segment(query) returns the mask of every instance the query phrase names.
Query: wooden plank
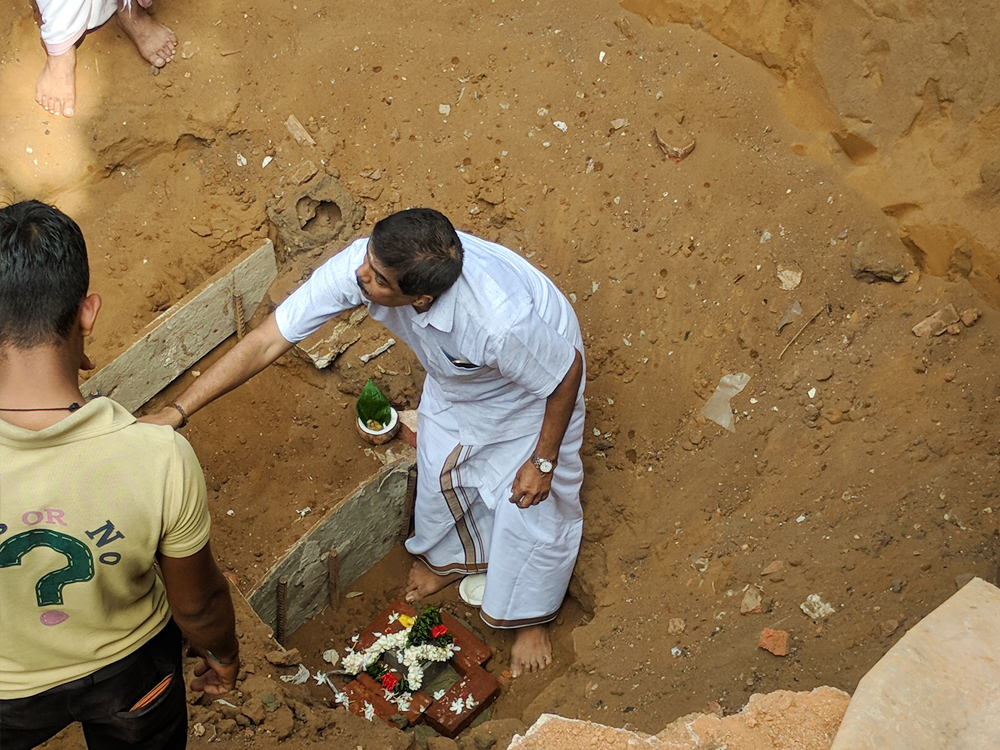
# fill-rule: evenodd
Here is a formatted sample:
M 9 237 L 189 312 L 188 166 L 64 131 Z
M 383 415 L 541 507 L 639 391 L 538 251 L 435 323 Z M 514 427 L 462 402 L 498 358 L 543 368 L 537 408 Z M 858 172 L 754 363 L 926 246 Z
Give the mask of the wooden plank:
M 236 312 L 232 294 L 240 293 L 244 312 L 248 318 L 252 316 L 277 273 L 273 244 L 269 240 L 242 261 L 237 261 L 199 291 L 187 296 L 150 323 L 138 341 L 81 385 L 81 390 L 90 398 L 100 395 L 111 397 L 131 412 L 136 410 L 233 333 L 236 329 Z
M 282 575 L 288 578 L 287 629 L 289 636 L 329 604 L 329 568 L 327 551 L 337 549 L 339 587 L 342 592 L 360 576 L 381 560 L 405 533 L 403 505 L 409 469 L 415 459 L 405 458 L 381 468 L 378 474 L 360 485 L 349 497 L 342 499 L 307 531 L 270 570 L 249 597 L 251 605 L 265 623 L 272 628 L 276 625 L 276 582 Z

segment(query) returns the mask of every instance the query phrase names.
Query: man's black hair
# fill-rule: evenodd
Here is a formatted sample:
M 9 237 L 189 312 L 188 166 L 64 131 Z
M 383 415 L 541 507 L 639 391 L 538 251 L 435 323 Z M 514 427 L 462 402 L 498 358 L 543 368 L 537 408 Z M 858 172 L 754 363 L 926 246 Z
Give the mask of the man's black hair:
M 400 289 L 405 294 L 439 296 L 449 289 L 462 273 L 463 249 L 456 231 L 450 221 L 438 211 L 426 208 L 415 208 L 398 212 L 379 221 L 373 228 L 370 240 L 372 251 L 376 259 L 394 272 Z
M 53 343 L 59 338 L 67 338 L 75 322 L 81 302 L 87 294 L 89 283 L 89 269 L 85 241 L 79 226 L 70 218 L 54 207 L 32 200 L 0 208 L 0 345 L 26 349 Z

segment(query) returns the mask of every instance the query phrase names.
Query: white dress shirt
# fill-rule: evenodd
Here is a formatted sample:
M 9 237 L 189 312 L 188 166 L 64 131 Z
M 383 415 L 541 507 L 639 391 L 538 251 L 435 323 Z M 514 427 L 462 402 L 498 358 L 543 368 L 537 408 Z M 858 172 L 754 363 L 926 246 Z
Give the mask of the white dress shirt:
M 420 408 L 436 413 L 452 408 L 463 445 L 483 445 L 539 432 L 547 398 L 555 390 L 572 365 L 576 350 L 584 351 L 578 321 L 569 301 L 546 276 L 508 248 L 459 232 L 464 254 L 462 274 L 453 286 L 435 300 L 429 310 L 419 314 L 412 306 L 384 307 L 363 297 L 354 274 L 364 261 L 369 240 L 359 239 L 317 269 L 310 279 L 279 306 L 275 314 L 279 331 L 289 342 L 301 341 L 338 313 L 364 303 L 370 314 L 410 346 L 427 372 Z

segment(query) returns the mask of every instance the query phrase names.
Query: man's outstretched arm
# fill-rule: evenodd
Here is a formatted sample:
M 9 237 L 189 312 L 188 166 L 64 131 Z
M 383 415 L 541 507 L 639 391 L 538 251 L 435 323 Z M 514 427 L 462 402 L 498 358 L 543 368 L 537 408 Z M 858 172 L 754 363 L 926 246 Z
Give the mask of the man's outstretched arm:
M 273 313 L 220 359 L 205 371 L 193 384 L 174 400 L 184 411 L 189 416 L 216 399 L 241 385 L 286 353 L 294 345 L 282 336 Z M 184 422 L 181 414 L 175 407 L 167 406 L 159 412 L 141 417 L 138 421 L 156 424 L 167 425 L 177 428 Z
M 577 395 L 583 375 L 583 359 L 581 353 L 577 350 L 571 367 L 553 393 L 548 397 L 539 438 L 534 453 L 543 458 L 556 459 L 575 406 Z M 537 504 L 547 497 L 551 486 L 552 475 L 541 473 L 529 460 L 518 471 L 513 483 L 510 501 L 522 508 Z

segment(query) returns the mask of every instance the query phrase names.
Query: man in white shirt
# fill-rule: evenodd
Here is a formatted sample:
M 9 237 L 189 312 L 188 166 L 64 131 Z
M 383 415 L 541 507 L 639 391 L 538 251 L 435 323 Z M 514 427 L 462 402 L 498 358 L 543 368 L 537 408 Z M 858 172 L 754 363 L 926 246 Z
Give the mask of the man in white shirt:
M 510 659 L 513 676 L 545 667 L 552 661 L 547 625 L 556 616 L 568 585 L 581 540 L 582 518 L 579 496 L 583 473 L 580 455 L 584 423 L 582 338 L 572 306 L 549 279 L 516 254 L 496 244 L 456 232 L 446 217 L 430 209 L 409 209 L 377 222 L 369 239 L 358 240 L 323 265 L 264 322 L 206 372 L 172 404 L 151 419 L 178 427 L 197 409 L 246 381 L 340 312 L 360 304 L 412 348 L 427 373 L 418 413 L 418 490 L 414 517 L 415 533 L 405 546 L 416 558 L 406 589 L 407 600 L 417 601 L 465 575 L 488 571 L 481 612 L 485 623 L 517 632 Z

